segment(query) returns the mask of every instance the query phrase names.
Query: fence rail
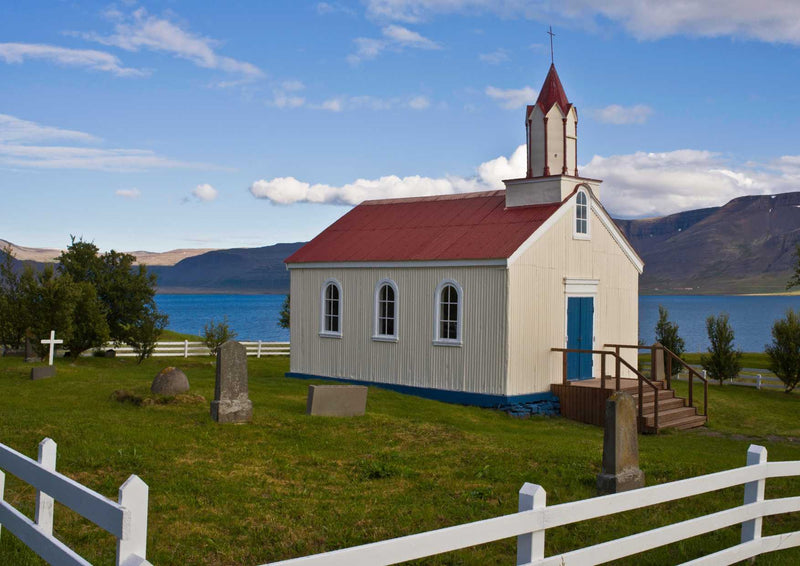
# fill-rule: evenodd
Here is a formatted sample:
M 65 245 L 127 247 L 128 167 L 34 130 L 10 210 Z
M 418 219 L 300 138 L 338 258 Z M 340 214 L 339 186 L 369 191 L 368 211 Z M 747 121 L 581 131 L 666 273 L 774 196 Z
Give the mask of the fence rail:
M 784 390 L 785 387 L 782 381 L 773 373 L 766 369 L 760 368 L 742 368 L 737 376 L 733 379 L 725 382 L 728 384 L 749 387 L 754 387 L 758 389 Z M 672 378 L 681 381 L 686 381 L 688 377 L 684 377 L 684 372 L 681 372 Z M 699 372 L 703 372 L 701 365 L 691 364 L 692 368 Z M 639 365 L 644 369 L 649 368 L 651 363 L 642 361 Z M 712 379 L 709 383 L 714 383 Z
M 211 355 L 211 351 L 202 341 L 164 341 L 156 343 L 156 347 L 152 355 L 154 357 L 174 357 L 205 356 Z M 259 358 L 263 356 L 290 355 L 290 342 L 244 341 L 240 343 L 246 347 L 248 356 L 255 356 Z M 118 357 L 133 357 L 137 356 L 132 347 L 126 345 L 116 347 L 110 344 L 103 346 L 103 350 L 113 349 Z
M 768 462 L 766 448 L 751 445 L 747 453 L 747 465 L 740 468 L 606 496 L 552 506 L 546 506 L 546 492 L 541 486 L 526 483 L 519 492 L 519 511 L 509 515 L 321 554 L 277 562 L 270 566 L 374 566 L 387 565 L 422 558 L 507 538 L 517 537 L 517 566 L 599 564 L 630 556 L 729 526 L 741 524 L 741 543 L 685 564 L 698 565 L 703 564 L 714 565 L 731 564 L 768 552 L 800 545 L 800 531 L 764 537 L 761 532 L 763 517 L 800 511 L 800 497 L 764 500 L 764 491 L 766 479 L 800 475 L 800 461 L 782 462 Z M 733 508 L 618 539 L 549 557 L 544 556 L 546 530 L 553 528 L 676 500 L 744 484 L 743 505 Z
M 39 444 L 38 462 L 0 443 L 0 469 L 12 474 L 36 489 L 36 503 L 35 518 L 33 522 L 4 499 L 5 474 L 0 471 L 0 528 L 6 528 L 47 562 L 53 564 L 75 566 L 92 566 L 86 560 L 53 535 L 54 511 L 54 501 L 58 501 L 110 533 L 117 538 L 116 566 L 145 566 L 150 565 L 146 558 L 148 487 L 137 475 L 131 475 L 119 490 L 119 502 L 115 502 L 95 492 L 75 481 L 55 471 L 57 445 L 52 439 L 46 438 Z

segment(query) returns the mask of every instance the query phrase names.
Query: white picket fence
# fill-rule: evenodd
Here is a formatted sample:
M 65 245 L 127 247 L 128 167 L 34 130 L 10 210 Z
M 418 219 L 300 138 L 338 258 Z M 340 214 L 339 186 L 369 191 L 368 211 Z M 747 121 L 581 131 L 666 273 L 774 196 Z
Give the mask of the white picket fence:
M 546 492 L 541 486 L 526 483 L 519 492 L 519 512 L 509 515 L 336 551 L 273 563 L 269 566 L 382 566 L 418 559 L 517 536 L 517 565 L 577 566 L 606 563 L 726 527 L 741 524 L 741 543 L 683 565 L 728 565 L 762 554 L 781 549 L 800 546 L 800 531 L 762 537 L 762 518 L 773 515 L 800 511 L 800 497 L 765 500 L 764 495 L 766 479 L 800 475 L 800 461 L 768 462 L 766 448 L 751 445 L 747 453 L 747 466 L 716 473 L 616 494 L 546 507 Z M 689 497 L 744 484 L 744 500 L 741 506 L 603 543 L 548 557 L 544 556 L 546 530 L 561 526 Z
M 783 391 L 785 386 L 781 380 L 773 373 L 767 370 L 760 368 L 742 368 L 737 376 L 733 380 L 725 381 L 726 384 L 749 387 L 753 387 L 759 390 L 763 389 L 778 390 Z M 672 378 L 681 381 L 688 381 L 687 373 L 683 371 Z M 700 372 L 705 376 L 706 372 L 698 365 L 692 365 L 693 368 Z M 650 363 L 643 363 L 642 368 L 649 372 Z M 716 384 L 716 381 L 710 381 L 709 384 Z
M 158 341 L 152 357 L 172 357 L 207 356 L 211 355 L 209 348 L 201 341 Z M 240 343 L 246 346 L 248 356 L 255 356 L 259 358 L 263 356 L 290 355 L 290 342 L 245 341 Z M 133 357 L 137 355 L 131 346 L 124 346 L 116 347 L 112 345 L 106 345 L 102 349 L 114 349 L 117 357 Z
M 39 445 L 37 462 L 0 443 L 0 529 L 6 528 L 48 563 L 69 566 L 90 566 L 92 565 L 53 535 L 54 513 L 54 501 L 58 501 L 110 533 L 117 538 L 116 566 L 143 566 L 150 565 L 146 558 L 148 499 L 148 487 L 137 475 L 131 475 L 119 489 L 119 501 L 115 502 L 91 490 L 56 471 L 56 442 L 46 437 Z M 2 469 L 37 489 L 36 496 L 35 521 L 30 519 L 4 500 L 5 475 Z

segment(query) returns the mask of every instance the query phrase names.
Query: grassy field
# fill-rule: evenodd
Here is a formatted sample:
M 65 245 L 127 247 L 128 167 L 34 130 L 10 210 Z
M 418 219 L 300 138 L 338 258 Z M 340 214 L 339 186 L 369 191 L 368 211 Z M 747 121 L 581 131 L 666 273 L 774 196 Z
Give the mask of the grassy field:
M 546 487 L 549 505 L 592 497 L 602 455 L 602 430 L 558 418 L 514 419 L 493 410 L 449 405 L 370 388 L 367 416 L 349 419 L 307 417 L 304 413 L 308 381 L 282 378 L 289 365 L 284 357 L 249 360 L 254 419 L 251 425 L 218 425 L 210 420 L 208 402 L 191 400 L 143 406 L 115 401 L 111 393 L 122 389 L 145 396 L 153 376 L 164 366 L 175 363 L 187 373 L 194 394 L 213 398 L 214 364 L 210 358 L 148 360 L 139 367 L 130 359 L 57 360 L 58 377 L 34 382 L 27 379 L 31 367 L 17 358 L 0 358 L 0 441 L 34 458 L 38 442 L 48 435 L 58 443 L 58 470 L 113 499 L 129 474 L 138 474 L 150 487 L 148 557 L 154 564 L 252 565 L 379 540 L 515 512 L 518 490 L 526 480 Z M 712 388 L 710 429 L 640 437 L 641 466 L 650 485 L 740 466 L 751 441 L 767 446 L 771 460 L 800 459 L 798 396 L 741 388 Z M 738 488 L 548 531 L 547 554 L 584 546 L 740 504 L 744 490 Z M 57 535 L 95 564 L 111 564 L 115 549 L 113 538 L 58 504 L 55 521 Z M 739 529 L 727 528 L 630 559 L 625 564 L 675 564 L 737 543 Z M 511 539 L 421 561 L 425 564 L 514 564 L 516 542 Z M 0 538 L 0 564 L 27 566 L 41 562 L 5 530 Z M 32 517 L 34 491 L 8 475 L 5 498 Z M 800 495 L 800 479 L 769 480 L 766 497 Z M 765 534 L 800 529 L 800 516 L 788 515 L 765 519 Z M 798 564 L 800 553 L 792 549 L 761 557 L 758 564 Z

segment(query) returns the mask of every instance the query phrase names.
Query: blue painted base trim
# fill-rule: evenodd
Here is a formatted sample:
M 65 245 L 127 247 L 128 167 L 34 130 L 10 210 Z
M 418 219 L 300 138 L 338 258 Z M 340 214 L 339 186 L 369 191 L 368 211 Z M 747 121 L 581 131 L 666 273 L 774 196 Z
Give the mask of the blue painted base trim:
M 510 396 L 474 393 L 392 384 L 316 375 L 296 372 L 286 372 L 285 377 L 305 379 L 323 379 L 341 383 L 372 386 L 390 390 L 401 393 L 449 403 L 483 407 L 502 408 L 508 406 L 515 406 L 545 402 L 557 402 L 558 398 L 550 392 Z

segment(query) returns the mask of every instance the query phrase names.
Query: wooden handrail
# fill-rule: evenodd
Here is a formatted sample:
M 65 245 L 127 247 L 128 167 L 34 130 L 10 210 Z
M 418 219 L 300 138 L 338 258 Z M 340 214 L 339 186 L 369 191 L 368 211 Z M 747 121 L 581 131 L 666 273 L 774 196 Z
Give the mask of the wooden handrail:
M 675 359 L 682 367 L 686 369 L 689 376 L 689 396 L 688 401 L 690 407 L 694 407 L 693 392 L 693 378 L 697 377 L 704 383 L 704 399 L 703 414 L 708 420 L 708 381 L 702 374 L 690 366 L 676 354 L 666 347 L 660 344 L 657 346 L 628 345 L 620 344 L 604 344 L 604 347 L 624 348 L 647 349 L 653 352 L 656 347 L 660 348 L 668 357 L 666 358 L 667 366 L 667 386 L 671 388 L 672 363 Z M 651 354 L 651 367 L 655 360 L 655 356 Z
M 627 346 L 618 345 L 616 351 L 600 350 L 589 350 L 569 348 L 551 348 L 551 352 L 562 352 L 562 383 L 567 386 L 570 382 L 567 378 L 567 353 L 580 353 L 601 355 L 601 388 L 605 390 L 605 376 L 603 375 L 605 367 L 605 356 L 610 355 L 616 357 L 616 391 L 621 390 L 621 365 L 625 365 L 629 369 L 636 375 L 638 383 L 639 406 L 638 411 L 639 420 L 644 424 L 643 409 L 644 399 L 643 387 L 645 383 L 654 390 L 654 428 L 658 434 L 659 406 L 659 388 L 628 362 L 622 358 L 619 352 L 619 348 Z

